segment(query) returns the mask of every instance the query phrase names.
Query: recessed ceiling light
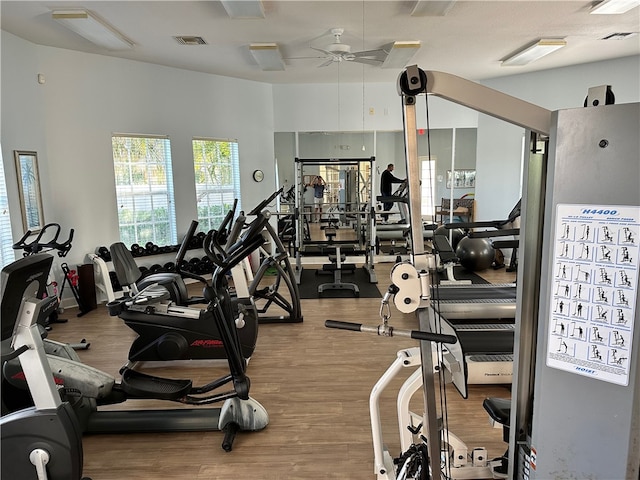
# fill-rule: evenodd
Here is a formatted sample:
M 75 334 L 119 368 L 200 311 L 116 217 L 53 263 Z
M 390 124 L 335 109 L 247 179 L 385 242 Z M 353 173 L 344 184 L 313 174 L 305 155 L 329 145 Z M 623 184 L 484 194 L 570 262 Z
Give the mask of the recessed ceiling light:
M 250 45 L 250 51 L 256 62 L 263 71 L 281 71 L 285 69 L 284 62 L 278 46 L 276 43 L 255 43 Z
M 77 34 L 97 45 L 110 50 L 118 50 L 129 49 L 133 47 L 133 43 L 114 28 L 88 11 L 79 9 L 72 10 L 61 10 L 52 12 L 52 18 Z
M 500 64 L 503 66 L 521 66 L 526 65 L 543 57 L 567 45 L 565 39 L 541 39 L 535 43 L 519 51 L 505 60 Z
M 221 3 L 231 18 L 240 18 L 244 19 L 255 18 L 265 18 L 264 8 L 261 0 L 221 0 Z
M 590 14 L 622 14 L 640 5 L 640 0 L 603 0 L 594 7 L 590 12 Z

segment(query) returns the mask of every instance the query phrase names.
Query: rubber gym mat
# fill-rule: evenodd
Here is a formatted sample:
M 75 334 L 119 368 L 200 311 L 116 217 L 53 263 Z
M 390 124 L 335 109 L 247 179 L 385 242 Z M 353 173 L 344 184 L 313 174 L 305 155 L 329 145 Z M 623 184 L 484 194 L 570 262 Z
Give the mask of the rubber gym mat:
M 325 283 L 332 283 L 334 278 L 332 273 L 319 271 L 317 274 L 315 269 L 303 269 L 300 283 L 298 286 L 301 299 L 314 299 L 321 298 L 318 293 L 318 285 Z M 357 285 L 360 291 L 359 298 L 381 298 L 382 296 L 376 284 L 369 283 L 369 274 L 361 267 L 355 269 L 353 273 L 344 272 L 342 275 L 342 282 L 347 283 L 353 283 Z M 322 295 L 322 298 L 355 298 L 353 292 L 349 290 L 335 289 L 337 290 L 325 290 Z
M 454 275 L 457 280 L 471 280 L 472 284 L 489 284 L 489 282 L 477 274 L 469 271 L 459 266 L 454 266 Z M 446 272 L 436 274 L 436 278 L 439 280 L 447 280 Z

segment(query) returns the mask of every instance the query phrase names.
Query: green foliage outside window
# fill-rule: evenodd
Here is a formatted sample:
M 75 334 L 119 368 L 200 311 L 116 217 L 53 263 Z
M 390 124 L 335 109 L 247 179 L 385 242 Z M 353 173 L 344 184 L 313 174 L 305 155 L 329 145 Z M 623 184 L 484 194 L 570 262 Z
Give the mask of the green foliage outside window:
M 170 146 L 169 139 L 164 137 L 146 137 L 113 135 L 112 143 L 118 214 L 121 241 L 127 245 L 136 243 L 140 245 L 150 242 L 160 245 L 176 244 L 176 226 L 173 193 Z

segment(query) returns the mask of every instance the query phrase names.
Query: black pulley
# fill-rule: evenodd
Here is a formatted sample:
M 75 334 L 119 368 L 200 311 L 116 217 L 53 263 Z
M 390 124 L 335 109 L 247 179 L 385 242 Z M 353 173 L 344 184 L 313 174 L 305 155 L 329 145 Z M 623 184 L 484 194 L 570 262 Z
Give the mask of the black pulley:
M 425 92 L 427 84 L 427 78 L 426 74 L 423 70 L 416 67 L 409 67 L 401 73 L 399 80 L 399 87 L 405 95 L 417 95 Z

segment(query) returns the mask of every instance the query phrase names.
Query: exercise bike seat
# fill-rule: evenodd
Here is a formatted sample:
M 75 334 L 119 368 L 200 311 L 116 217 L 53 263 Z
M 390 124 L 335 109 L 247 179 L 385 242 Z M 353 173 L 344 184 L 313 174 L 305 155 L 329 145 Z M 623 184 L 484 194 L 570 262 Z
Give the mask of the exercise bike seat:
M 502 425 L 508 426 L 510 421 L 511 400 L 509 399 L 491 397 L 485 399 L 483 402 L 483 406 L 491 418 L 498 423 Z
M 121 285 L 135 286 L 137 290 L 142 290 L 154 284 L 158 284 L 167 290 L 172 301 L 178 305 L 185 306 L 194 303 L 202 303 L 203 299 L 199 297 L 190 300 L 185 282 L 179 274 L 166 272 L 150 274 L 146 276 L 142 276 L 141 272 L 132 254 L 122 242 L 118 242 L 111 245 L 110 251 L 116 275 Z

